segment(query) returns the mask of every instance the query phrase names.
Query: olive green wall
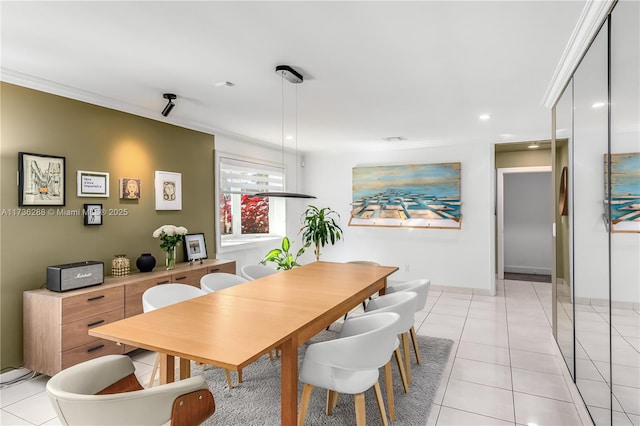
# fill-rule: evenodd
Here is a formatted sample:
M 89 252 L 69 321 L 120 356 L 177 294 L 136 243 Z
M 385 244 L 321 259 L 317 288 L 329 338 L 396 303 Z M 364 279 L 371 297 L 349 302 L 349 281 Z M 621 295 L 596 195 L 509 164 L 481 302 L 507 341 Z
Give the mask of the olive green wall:
M 0 270 L 1 368 L 18 367 L 22 365 L 22 291 L 41 288 L 46 282 L 46 266 L 88 260 L 97 260 L 105 262 L 105 275 L 110 274 L 111 260 L 115 254 L 126 253 L 135 269 L 135 260 L 142 252 L 150 252 L 162 263 L 164 258 L 157 239 L 152 238 L 152 232 L 164 223 L 184 226 L 192 233 L 204 233 L 210 257 L 214 256 L 214 229 L 213 136 L 160 122 L 8 84 L 0 83 L 1 110 L 0 206 L 2 213 L 0 220 Z M 101 203 L 107 211 L 103 226 L 84 226 L 82 217 L 47 214 L 37 217 L 17 215 L 18 195 L 16 176 L 18 165 L 18 151 L 66 157 L 66 205 L 55 209 L 73 210 L 82 209 L 84 203 Z M 182 173 L 182 211 L 155 211 L 154 174 L 156 170 Z M 76 170 L 109 172 L 110 196 L 106 198 L 80 198 L 76 196 Z M 122 177 L 141 178 L 141 200 L 119 200 L 118 179 Z M 127 215 L 109 216 L 108 209 L 127 209 Z M 178 261 L 183 257 L 180 249 Z
M 521 167 L 551 166 L 551 153 L 550 149 L 535 149 L 537 150 L 498 152 L 496 152 L 495 161 L 495 165 L 496 169 L 500 168 Z

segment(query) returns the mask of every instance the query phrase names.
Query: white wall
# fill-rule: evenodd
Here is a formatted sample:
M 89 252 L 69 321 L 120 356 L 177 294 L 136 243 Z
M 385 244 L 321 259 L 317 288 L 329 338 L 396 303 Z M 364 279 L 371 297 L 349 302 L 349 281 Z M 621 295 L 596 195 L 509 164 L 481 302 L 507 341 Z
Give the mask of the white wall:
M 552 256 L 551 213 L 552 209 L 551 172 L 537 172 L 533 173 L 509 173 L 504 175 L 504 272 L 529 273 L 551 275 Z
M 306 192 L 316 195 L 319 199 L 310 201 L 319 207 L 330 207 L 340 214 L 345 239 L 332 247 L 325 247 L 321 259 L 330 261 L 373 260 L 385 265 L 393 265 L 401 268 L 390 279 L 397 280 L 427 277 L 436 285 L 471 288 L 490 291 L 494 283 L 495 272 L 494 261 L 494 188 L 493 149 L 489 144 L 472 145 L 376 152 L 322 154 L 316 153 L 306 154 L 306 165 L 303 170 Z M 414 229 L 367 227 L 348 227 L 352 199 L 352 168 L 356 166 L 441 163 L 442 162 L 461 162 L 462 226 L 460 230 Z M 312 253 L 308 252 L 304 258 L 307 262 L 312 260 Z

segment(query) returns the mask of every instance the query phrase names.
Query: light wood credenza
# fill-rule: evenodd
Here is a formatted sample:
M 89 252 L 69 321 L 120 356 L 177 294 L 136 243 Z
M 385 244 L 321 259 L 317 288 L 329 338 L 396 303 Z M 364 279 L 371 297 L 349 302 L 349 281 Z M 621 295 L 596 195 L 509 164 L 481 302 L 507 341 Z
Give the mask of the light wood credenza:
M 200 278 L 206 274 L 218 272 L 236 273 L 236 261 L 216 259 L 208 259 L 200 262 L 178 264 L 175 269 L 169 271 L 157 268 L 150 273 L 135 273 L 125 277 L 106 277 L 102 285 L 59 293 L 43 289 L 27 291 L 23 292 L 23 348 L 24 368 L 51 376 L 68 367 L 84 361 L 108 354 L 121 354 L 129 352 L 137 348 L 126 345 L 119 345 L 110 341 L 90 336 L 87 331 L 93 327 L 105 324 L 143 313 L 142 295 L 145 290 L 156 285 L 168 283 L 184 283 L 199 287 Z

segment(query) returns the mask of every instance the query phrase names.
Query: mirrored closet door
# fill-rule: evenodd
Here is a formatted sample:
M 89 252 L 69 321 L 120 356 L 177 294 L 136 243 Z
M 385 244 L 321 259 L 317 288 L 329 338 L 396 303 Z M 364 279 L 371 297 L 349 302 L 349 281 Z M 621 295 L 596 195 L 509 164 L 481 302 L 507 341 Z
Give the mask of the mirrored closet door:
M 554 273 L 555 304 L 554 331 L 558 345 L 595 425 L 640 425 L 640 95 L 640 1 L 617 1 L 603 23 L 554 106 L 554 165 L 556 208 L 555 268 Z

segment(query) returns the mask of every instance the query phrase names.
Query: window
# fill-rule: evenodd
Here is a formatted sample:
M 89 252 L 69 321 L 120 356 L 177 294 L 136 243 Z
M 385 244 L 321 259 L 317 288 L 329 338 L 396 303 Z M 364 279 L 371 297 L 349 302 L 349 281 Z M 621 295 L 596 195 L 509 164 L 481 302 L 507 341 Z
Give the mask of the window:
M 282 191 L 284 187 L 284 178 L 282 168 L 256 162 L 241 160 L 219 155 L 218 160 L 219 191 L 218 204 L 218 230 L 220 247 L 226 247 L 258 241 L 283 236 L 286 229 L 284 200 L 279 198 L 257 197 L 252 194 L 267 191 Z

